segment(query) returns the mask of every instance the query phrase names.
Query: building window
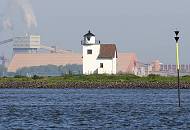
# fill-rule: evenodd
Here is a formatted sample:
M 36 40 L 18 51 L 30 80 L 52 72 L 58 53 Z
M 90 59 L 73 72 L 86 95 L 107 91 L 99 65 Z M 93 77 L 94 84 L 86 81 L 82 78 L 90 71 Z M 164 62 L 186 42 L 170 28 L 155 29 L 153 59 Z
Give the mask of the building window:
M 90 41 L 91 37 L 89 36 L 87 36 L 87 40 Z
M 103 63 L 100 63 L 100 68 L 103 68 Z
M 87 50 L 87 54 L 92 54 L 92 50 Z

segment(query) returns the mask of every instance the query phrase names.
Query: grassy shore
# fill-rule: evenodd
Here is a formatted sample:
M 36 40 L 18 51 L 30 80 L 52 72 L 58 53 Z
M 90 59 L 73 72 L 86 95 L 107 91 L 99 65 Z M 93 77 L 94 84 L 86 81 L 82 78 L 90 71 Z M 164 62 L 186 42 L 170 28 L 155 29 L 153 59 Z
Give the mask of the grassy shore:
M 123 84 L 121 83 L 128 84 L 126 83 L 139 84 L 144 84 L 142 85 L 151 84 L 176 84 L 177 82 L 176 77 L 164 77 L 156 75 L 151 75 L 147 77 L 140 77 L 133 75 L 129 75 L 129 74 L 127 75 L 87 75 L 68 75 L 56 77 L 44 77 L 34 76 L 29 78 L 29 77 L 18 76 L 12 77 L 1 77 L 0 80 L 1 86 L 0 84 L 0 88 L 3 83 L 25 83 L 34 83 L 32 82 L 39 83 L 45 83 L 45 84 L 50 86 L 62 84 L 67 83 L 81 83 L 100 84 L 109 84 L 118 83 Z M 180 77 L 182 85 L 183 84 L 190 84 L 190 76 L 182 76 L 184 77 Z
M 44 81 L 49 83 L 66 82 L 83 82 L 100 83 L 117 82 L 164 82 L 162 83 L 169 82 L 175 82 L 177 81 L 176 77 L 165 77 L 157 75 L 151 75 L 147 77 L 140 77 L 133 75 L 127 74 L 129 75 L 64 75 L 66 76 L 44 77 L 37 76 L 29 77 L 20 76 L 10 77 L 1 77 L 0 79 L 0 83 L 5 82 L 24 82 L 39 81 L 44 82 Z M 190 76 L 182 76 L 184 77 L 180 77 L 181 82 L 190 82 Z

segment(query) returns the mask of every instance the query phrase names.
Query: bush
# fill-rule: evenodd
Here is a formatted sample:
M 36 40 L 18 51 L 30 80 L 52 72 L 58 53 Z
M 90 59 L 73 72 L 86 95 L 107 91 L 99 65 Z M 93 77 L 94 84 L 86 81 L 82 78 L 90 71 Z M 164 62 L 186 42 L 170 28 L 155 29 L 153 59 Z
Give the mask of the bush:
M 32 79 L 37 80 L 37 79 L 41 79 L 43 78 L 37 75 L 34 75 L 32 78 Z
M 153 74 L 149 74 L 148 77 L 149 78 L 156 78 L 161 76 L 159 75 Z
M 184 78 L 190 78 L 190 75 L 183 75 L 185 76 L 181 76 Z
M 15 75 L 14 78 L 25 78 L 25 76 L 17 75 Z

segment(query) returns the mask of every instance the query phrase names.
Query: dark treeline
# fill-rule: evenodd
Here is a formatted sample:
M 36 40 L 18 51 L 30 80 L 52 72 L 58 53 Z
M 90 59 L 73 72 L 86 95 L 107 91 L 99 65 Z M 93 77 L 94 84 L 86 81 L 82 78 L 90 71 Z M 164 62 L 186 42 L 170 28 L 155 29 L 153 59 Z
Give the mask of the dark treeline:
M 5 76 L 7 73 L 7 68 L 6 68 L 2 65 L 0 65 L 0 76 Z
M 30 76 L 28 77 L 36 75 L 41 76 L 59 76 L 67 74 L 81 74 L 82 72 L 82 65 L 78 65 L 74 64 L 72 65 L 59 66 L 53 65 L 36 66 L 32 67 L 27 67 L 17 70 L 16 73 L 11 73 L 6 71 L 8 70 L 4 67 L 2 66 L 0 66 L 0 74 L 1 78 L 3 76 L 13 76 L 17 75 L 24 76 Z

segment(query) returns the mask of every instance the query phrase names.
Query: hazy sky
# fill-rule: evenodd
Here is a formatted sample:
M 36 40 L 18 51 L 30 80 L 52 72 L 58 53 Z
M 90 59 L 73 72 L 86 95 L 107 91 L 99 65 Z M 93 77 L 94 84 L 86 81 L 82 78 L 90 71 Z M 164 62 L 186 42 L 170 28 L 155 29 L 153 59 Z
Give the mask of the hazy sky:
M 43 43 L 50 46 L 55 45 L 61 48 L 70 49 L 77 52 L 82 52 L 81 48 L 80 41 L 85 33 L 90 29 L 102 43 L 116 43 L 119 52 L 135 52 L 139 60 L 143 62 L 150 62 L 155 59 L 159 59 L 164 63 L 175 63 L 175 50 L 174 31 L 177 27 L 181 32 L 180 48 L 181 50 L 181 63 L 190 63 L 190 11 L 190 0 L 31 0 L 31 2 L 38 24 L 36 28 L 28 29 L 23 21 L 19 11 L 14 11 L 10 12 L 8 4 L 8 0 L 0 0 L 0 21 L 6 15 L 11 15 L 11 18 L 14 19 L 14 29 L 6 31 L 4 30 L 0 32 L 0 39 L 3 40 L 13 36 L 23 35 L 28 32 L 41 35 Z M 11 55 L 11 45 L 5 45 L 0 47 L 0 54 Z

